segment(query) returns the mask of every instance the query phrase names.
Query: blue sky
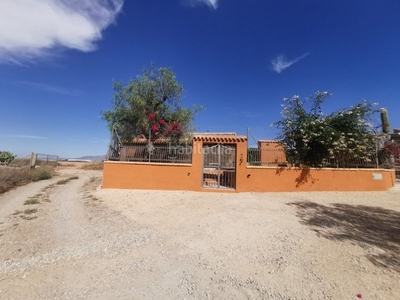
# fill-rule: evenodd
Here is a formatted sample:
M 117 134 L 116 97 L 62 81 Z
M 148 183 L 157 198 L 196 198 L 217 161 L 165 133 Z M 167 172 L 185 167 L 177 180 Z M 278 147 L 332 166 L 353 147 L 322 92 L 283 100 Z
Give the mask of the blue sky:
M 111 109 L 112 79 L 126 83 L 141 72 L 141 67 L 154 63 L 160 67 L 171 67 L 185 88 L 184 106 L 203 105 L 207 109 L 194 120 L 198 131 L 227 131 L 245 135 L 247 125 L 258 140 L 275 138 L 276 130 L 269 125 L 280 118 L 282 99 L 296 94 L 303 98 L 319 90 L 333 92 L 333 97 L 323 106 L 326 113 L 349 106 L 363 99 L 374 102 L 388 109 L 392 128 L 400 127 L 400 2 L 396 0 L 377 1 L 373 0 L 332 1 L 324 0 L 110 0 L 47 0 L 2 0 L 0 5 L 0 150 L 11 151 L 21 157 L 33 152 L 52 154 L 68 157 L 105 154 L 110 136 L 105 122 L 100 119 L 100 111 Z

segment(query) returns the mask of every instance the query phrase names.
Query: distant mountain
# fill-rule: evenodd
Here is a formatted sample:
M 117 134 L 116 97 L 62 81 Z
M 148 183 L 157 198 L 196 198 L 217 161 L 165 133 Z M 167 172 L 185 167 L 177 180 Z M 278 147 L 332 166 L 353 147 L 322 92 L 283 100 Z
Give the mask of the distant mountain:
M 101 161 L 105 160 L 105 155 L 100 155 L 96 156 L 84 156 L 77 159 L 88 160 L 97 161 Z

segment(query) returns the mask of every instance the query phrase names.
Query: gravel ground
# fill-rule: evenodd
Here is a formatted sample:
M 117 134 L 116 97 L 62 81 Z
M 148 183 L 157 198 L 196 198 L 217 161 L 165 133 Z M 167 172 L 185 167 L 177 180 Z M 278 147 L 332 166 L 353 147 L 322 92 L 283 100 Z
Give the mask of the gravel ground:
M 235 194 L 154 191 L 100 190 L 101 172 L 64 168 L 58 177 L 16 189 L 0 196 L 0 299 L 292 299 L 358 299 L 357 295 L 365 299 L 400 299 L 400 186 L 386 192 L 251 193 Z M 55 184 L 59 180 L 72 176 L 80 177 L 61 185 Z M 23 205 L 27 199 L 37 204 Z

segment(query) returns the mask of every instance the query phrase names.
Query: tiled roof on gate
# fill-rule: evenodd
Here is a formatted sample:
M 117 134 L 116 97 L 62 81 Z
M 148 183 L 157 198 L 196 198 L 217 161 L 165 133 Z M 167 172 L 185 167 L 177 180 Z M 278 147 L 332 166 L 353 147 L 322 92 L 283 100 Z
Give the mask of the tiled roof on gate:
M 278 143 L 280 144 L 283 143 L 279 140 L 258 140 L 258 142 L 265 143 Z
M 230 135 L 237 136 L 236 132 L 196 132 L 198 133 L 194 133 L 194 135 Z
M 246 136 L 242 136 L 236 135 L 237 134 L 233 132 L 231 133 L 195 133 L 193 137 L 193 140 L 197 141 L 210 142 L 217 142 L 215 143 L 226 142 L 224 143 L 231 142 L 233 143 L 238 142 L 243 142 L 247 141 L 247 140 Z

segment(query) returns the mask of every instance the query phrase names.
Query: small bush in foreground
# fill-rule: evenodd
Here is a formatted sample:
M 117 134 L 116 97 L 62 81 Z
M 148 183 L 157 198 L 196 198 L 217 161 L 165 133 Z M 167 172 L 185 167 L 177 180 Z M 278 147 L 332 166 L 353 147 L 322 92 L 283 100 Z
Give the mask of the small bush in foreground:
M 26 184 L 30 182 L 31 182 L 31 177 L 30 170 L 27 168 L 14 168 L 3 166 L 1 167 L 0 168 L 0 193 L 3 193 L 14 187 Z
M 50 179 L 54 173 L 54 168 L 48 167 L 43 167 L 31 170 L 28 166 L 22 167 L 18 167 L 0 166 L 0 194 L 5 192 L 13 188 L 27 184 L 33 181 L 37 181 L 46 179 Z
M 31 180 L 34 181 L 38 181 L 52 178 L 52 173 L 50 168 L 46 167 L 41 167 L 33 170 Z

